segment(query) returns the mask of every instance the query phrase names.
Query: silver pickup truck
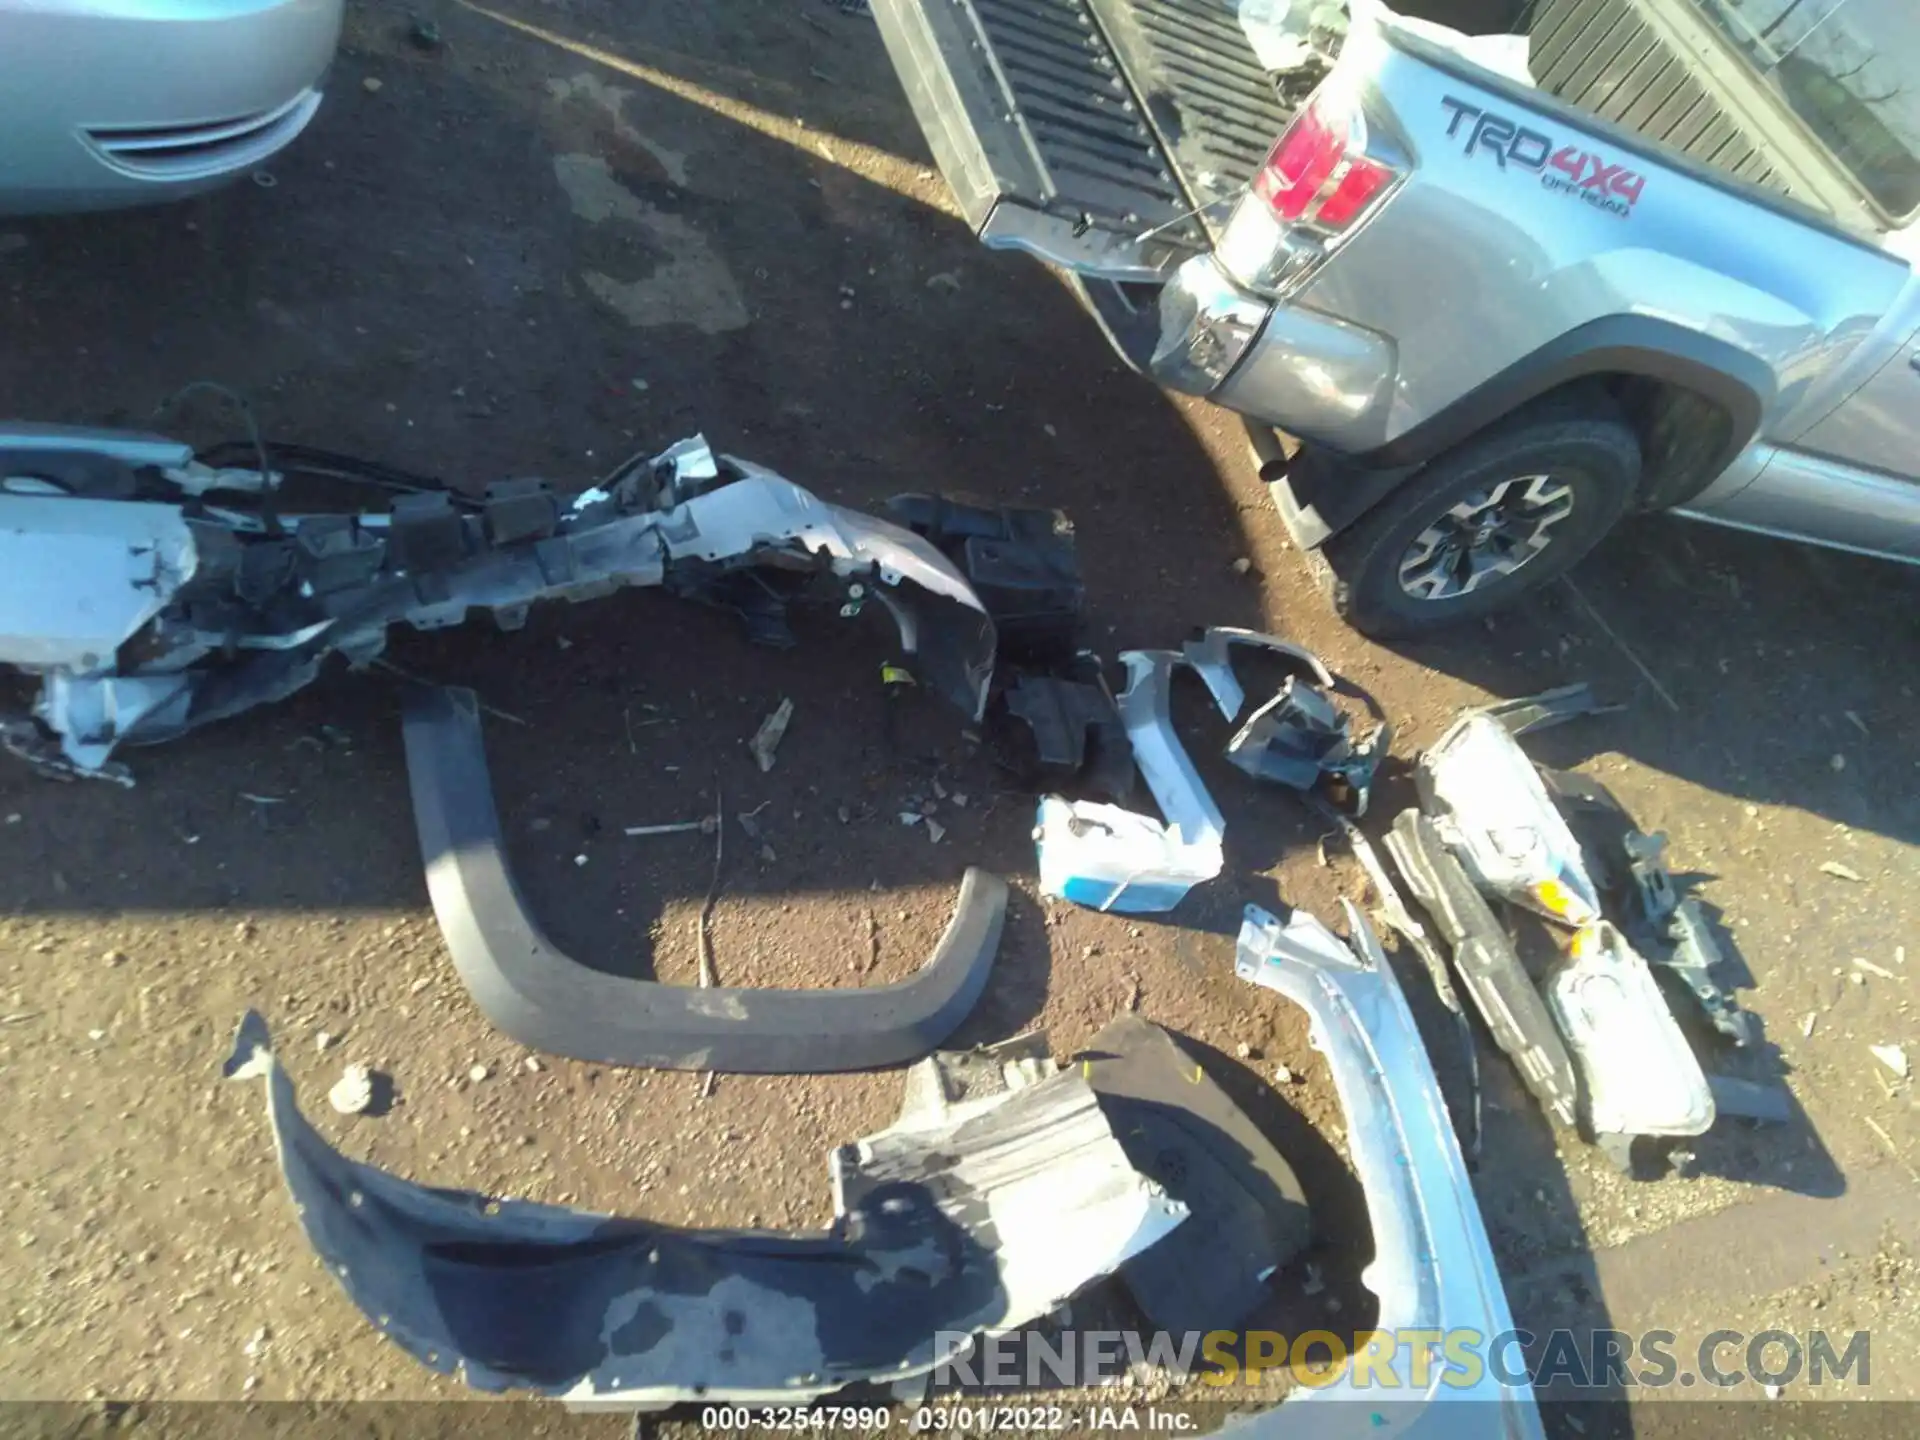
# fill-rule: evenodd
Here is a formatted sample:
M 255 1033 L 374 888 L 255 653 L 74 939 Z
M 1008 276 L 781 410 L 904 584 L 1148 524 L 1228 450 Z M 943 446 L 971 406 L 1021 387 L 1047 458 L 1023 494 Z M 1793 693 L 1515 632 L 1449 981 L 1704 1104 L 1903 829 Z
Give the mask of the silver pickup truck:
M 1318 555 L 1341 613 L 1372 634 L 1415 634 L 1496 610 L 1564 573 L 1628 511 L 1658 510 L 1895 559 L 1920 562 L 1920 290 L 1920 4 L 1894 0 L 1410 0 L 1397 10 L 1359 0 L 872 0 L 884 40 L 940 167 L 983 243 L 1026 251 L 1064 270 L 1123 358 L 1161 384 L 1240 412 L 1293 539 Z

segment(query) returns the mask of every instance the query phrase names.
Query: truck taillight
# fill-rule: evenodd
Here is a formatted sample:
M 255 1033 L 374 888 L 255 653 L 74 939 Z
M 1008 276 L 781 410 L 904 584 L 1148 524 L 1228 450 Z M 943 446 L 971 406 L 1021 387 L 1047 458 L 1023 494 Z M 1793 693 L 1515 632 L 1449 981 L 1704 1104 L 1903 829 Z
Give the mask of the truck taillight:
M 1281 222 L 1306 224 L 1324 232 L 1337 233 L 1349 227 L 1369 210 L 1395 176 L 1394 169 L 1368 153 L 1366 120 L 1357 106 L 1344 106 L 1321 92 L 1298 112 L 1253 180 L 1253 190 Z

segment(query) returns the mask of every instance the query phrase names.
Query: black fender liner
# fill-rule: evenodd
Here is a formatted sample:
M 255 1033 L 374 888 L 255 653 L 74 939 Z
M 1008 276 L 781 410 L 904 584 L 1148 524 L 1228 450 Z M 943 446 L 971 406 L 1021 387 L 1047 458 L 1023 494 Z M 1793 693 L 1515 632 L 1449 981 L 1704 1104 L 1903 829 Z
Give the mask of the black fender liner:
M 1486 380 L 1445 408 L 1388 442 L 1365 452 L 1336 452 L 1310 443 L 1289 461 L 1262 426 L 1248 424 L 1261 471 L 1297 544 L 1309 549 L 1351 525 L 1431 461 L 1529 403 L 1574 381 L 1593 376 L 1631 376 L 1666 383 L 1695 392 L 1724 409 L 1730 422 L 1720 446 L 1699 466 L 1697 485 L 1662 491 L 1661 505 L 1681 504 L 1726 468 L 1758 432 L 1764 412 L 1777 393 L 1773 373 L 1764 361 L 1731 343 L 1666 320 L 1644 316 L 1608 316 L 1575 327 Z
M 946 1039 L 973 1008 L 985 988 L 1004 925 L 1007 887 L 997 875 L 969 867 L 950 923 L 929 961 L 909 980 L 881 987 L 811 990 L 686 987 L 615 976 L 581 965 L 556 949 L 533 922 L 507 865 L 486 763 L 476 697 L 470 690 L 421 687 L 409 695 L 403 732 L 409 780 L 430 898 L 456 969 L 478 1007 L 493 1024 L 519 1042 L 546 1052 L 599 1063 L 732 1073 L 830 1073 L 885 1067 L 921 1058 Z

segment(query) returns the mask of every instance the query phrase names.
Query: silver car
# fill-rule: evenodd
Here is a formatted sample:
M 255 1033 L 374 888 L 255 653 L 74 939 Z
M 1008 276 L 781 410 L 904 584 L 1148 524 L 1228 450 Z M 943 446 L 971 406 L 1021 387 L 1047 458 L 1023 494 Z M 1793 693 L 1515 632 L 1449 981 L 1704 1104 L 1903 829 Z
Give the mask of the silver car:
M 0 0 L 0 215 L 40 214 L 142 205 L 205 191 L 259 167 L 296 138 L 315 115 L 341 30 L 344 0 Z

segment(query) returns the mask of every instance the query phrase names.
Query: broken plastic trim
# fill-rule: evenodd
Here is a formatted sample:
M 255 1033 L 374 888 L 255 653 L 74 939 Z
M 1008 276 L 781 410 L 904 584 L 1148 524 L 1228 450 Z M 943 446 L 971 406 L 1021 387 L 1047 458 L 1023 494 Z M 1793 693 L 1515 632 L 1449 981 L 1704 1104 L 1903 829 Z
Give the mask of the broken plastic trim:
M 1479 711 L 1464 714 L 1420 760 L 1415 777 L 1424 805 L 1442 838 L 1481 888 L 1566 924 L 1580 926 L 1600 919 L 1599 897 L 1569 825 L 1553 803 L 1535 767 L 1499 719 Z
M 1585 1087 L 1588 1118 L 1596 1136 L 1694 1136 L 1705 1132 L 1715 1120 L 1715 1103 L 1706 1078 L 1644 958 L 1634 951 L 1616 926 L 1603 920 L 1576 931 L 1568 956 L 1546 981 L 1546 1005 L 1575 1060 Z
M 832 1154 L 836 1220 L 824 1235 L 693 1229 L 413 1183 L 342 1156 L 304 1118 L 259 1014 L 247 1013 L 224 1071 L 231 1078 L 265 1077 L 278 1161 L 302 1225 L 321 1261 L 380 1331 L 424 1364 L 481 1390 L 530 1389 L 581 1404 L 654 1408 L 698 1399 L 803 1403 L 857 1381 L 896 1382 L 937 1368 L 954 1334 L 1000 1333 L 1031 1322 L 1168 1235 L 1187 1210 L 1133 1169 L 1085 1079 L 1067 1072 L 940 1123 L 902 1123 Z
M 1452 954 L 1453 964 L 1499 1048 L 1508 1056 L 1528 1087 L 1556 1122 L 1569 1128 L 1577 1122 L 1579 1092 L 1573 1064 L 1545 1002 L 1521 962 L 1504 928 L 1424 815 L 1411 809 L 1396 817 L 1385 845 L 1415 898 L 1430 915 Z
M 1182 652 L 1185 662 L 1200 675 L 1225 719 L 1230 722 L 1237 719 L 1245 703 L 1245 693 L 1232 666 L 1231 653 L 1233 647 L 1240 646 L 1262 649 L 1298 663 L 1324 688 L 1332 689 L 1336 682 L 1324 663 L 1312 652 L 1268 634 L 1235 627 L 1212 627 L 1197 638 L 1186 643 Z
M 1171 668 L 1186 661 L 1178 651 L 1124 651 L 1120 654 L 1130 681 L 1116 703 L 1138 766 L 1165 821 L 1117 807 L 1046 796 L 1039 807 L 1036 824 L 1041 890 L 1092 908 L 1119 913 L 1159 913 L 1175 907 L 1193 885 L 1217 876 L 1223 865 L 1224 820 L 1173 729 L 1168 705 Z
M 811 991 L 673 986 L 610 975 L 576 962 L 551 945 L 530 915 L 508 869 L 486 763 L 476 697 L 467 690 L 421 688 L 409 695 L 403 724 L 409 779 L 430 898 L 454 965 L 475 1002 L 495 1026 L 525 1045 L 548 1052 L 601 1063 L 734 1073 L 829 1073 L 890 1066 L 926 1055 L 959 1025 L 983 993 L 1005 921 L 1005 882 L 977 867 L 967 870 L 952 921 L 926 965 L 912 979 L 882 987 Z
M 274 509 L 273 486 L 256 472 L 127 466 L 153 442 L 108 431 L 61 432 L 57 466 L 45 461 L 49 431 L 0 430 L 0 477 L 23 477 L 34 489 L 0 489 L 0 661 L 45 677 L 34 717 L 49 743 L 38 747 L 14 725 L 5 747 L 34 761 L 64 757 L 47 768 L 66 774 L 107 774 L 117 746 L 154 743 L 303 689 L 335 653 L 360 666 L 382 654 L 392 625 L 440 629 L 487 610 L 504 630 L 519 628 L 534 602 L 591 600 L 628 586 L 693 589 L 755 566 L 834 576 L 852 597 L 872 593 L 893 616 L 904 652 L 918 659 L 927 683 L 980 720 L 995 658 L 994 624 L 965 578 L 931 543 L 889 522 L 829 504 L 765 468 L 714 454 L 698 435 L 620 469 L 602 485 L 566 495 L 537 480 L 502 481 L 464 510 L 446 490 L 402 493 L 386 511 L 290 516 Z M 72 489 L 98 469 L 116 484 L 107 497 Z M 258 513 L 208 502 L 218 492 L 248 496 Z
M 1361 1278 L 1380 1301 L 1376 1331 L 1404 1337 L 1412 1332 L 1498 1336 L 1512 1329 L 1512 1316 L 1444 1099 L 1403 992 L 1361 910 L 1343 900 L 1351 942 L 1344 944 L 1316 918 L 1297 909 L 1286 924 L 1257 906 L 1247 906 L 1237 945 L 1236 974 L 1283 995 L 1308 1011 L 1312 1044 L 1325 1056 L 1346 1118 L 1350 1156 L 1365 1193 L 1376 1254 Z M 1395 1392 L 1394 1435 L 1410 1440 L 1541 1440 L 1545 1434 L 1531 1385 L 1503 1383 L 1485 1367 L 1471 1385 L 1441 1353 L 1437 1339 L 1425 1393 Z M 1350 1362 L 1346 1372 L 1230 1429 L 1235 1433 L 1277 1437 L 1378 1434 L 1380 1390 L 1355 1386 Z M 1350 1421 L 1323 1408 L 1341 1400 L 1356 1405 Z M 1409 1418 L 1400 1403 L 1425 1403 Z

